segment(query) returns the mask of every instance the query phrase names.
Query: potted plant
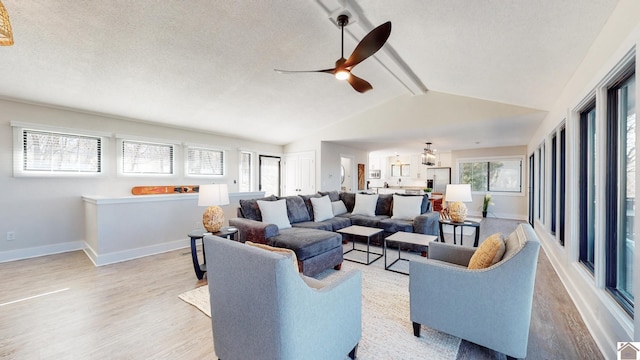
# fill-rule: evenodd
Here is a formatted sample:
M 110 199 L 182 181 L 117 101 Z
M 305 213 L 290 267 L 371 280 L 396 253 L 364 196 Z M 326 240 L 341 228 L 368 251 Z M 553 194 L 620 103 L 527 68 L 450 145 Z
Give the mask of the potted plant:
M 431 197 L 432 188 L 424 188 L 423 190 L 425 194 L 426 194 L 428 198 L 432 198 Z
M 486 218 L 489 204 L 490 205 L 494 205 L 494 203 L 492 201 L 492 195 L 488 193 L 486 193 L 484 197 L 482 215 Z

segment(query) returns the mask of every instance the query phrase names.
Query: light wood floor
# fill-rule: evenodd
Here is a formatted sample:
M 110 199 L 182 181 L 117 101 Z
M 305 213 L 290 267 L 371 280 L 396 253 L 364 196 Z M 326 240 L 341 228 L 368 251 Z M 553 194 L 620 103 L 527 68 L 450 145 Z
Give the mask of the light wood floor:
M 206 283 L 197 280 L 194 274 L 188 249 L 185 249 L 117 264 L 95 268 L 82 251 L 74 252 L 0 264 L 0 305 L 0 326 L 0 359 L 214 359 L 210 320 L 198 310 L 179 299 L 177 295 Z M 537 274 L 528 359 L 601 359 L 600 353 L 545 255 L 541 250 Z M 504 356 L 464 341 L 457 359 L 503 359 Z M 47 293 L 51 294 L 11 303 L 17 300 Z

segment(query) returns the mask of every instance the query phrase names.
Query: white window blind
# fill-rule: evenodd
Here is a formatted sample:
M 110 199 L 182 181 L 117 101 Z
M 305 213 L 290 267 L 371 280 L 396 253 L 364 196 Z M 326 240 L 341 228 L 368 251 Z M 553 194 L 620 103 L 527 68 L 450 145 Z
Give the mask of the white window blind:
M 188 147 L 187 152 L 187 173 L 190 175 L 224 175 L 224 152 L 225 151 L 194 147 Z
M 33 130 L 23 129 L 23 171 L 30 172 L 73 173 L 101 173 L 102 169 L 101 162 L 102 157 L 101 138 L 97 137 Z
M 174 174 L 174 146 L 172 145 L 123 140 L 122 143 L 122 172 L 125 174 Z

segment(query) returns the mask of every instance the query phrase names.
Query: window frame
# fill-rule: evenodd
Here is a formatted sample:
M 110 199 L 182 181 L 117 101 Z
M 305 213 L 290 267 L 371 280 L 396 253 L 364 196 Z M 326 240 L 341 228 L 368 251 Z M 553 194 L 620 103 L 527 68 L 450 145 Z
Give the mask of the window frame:
M 578 208 L 578 228 L 579 250 L 579 260 L 593 276 L 595 272 L 595 263 L 596 259 L 595 252 L 596 231 L 595 226 L 596 219 L 595 212 L 595 205 L 591 208 L 587 205 L 592 204 L 596 199 L 596 181 L 597 175 L 595 172 L 597 157 L 597 144 L 595 141 L 597 134 L 597 110 L 595 96 L 587 104 L 578 111 L 579 118 L 578 141 L 578 197 L 579 201 Z M 593 119 L 589 119 L 589 114 L 593 112 Z M 592 261 L 589 258 L 589 250 L 591 250 Z M 593 121 L 593 124 L 589 124 L 588 121 Z M 591 152 L 592 158 L 588 158 Z M 588 188 L 590 184 L 593 188 Z M 587 142 L 586 146 L 582 145 Z
M 635 57 L 627 66 L 623 68 L 606 89 L 606 102 L 607 106 L 606 113 L 606 157 L 607 167 L 605 187 L 606 196 L 605 235 L 605 289 L 630 317 L 634 318 L 634 299 L 629 298 L 625 293 L 618 288 L 618 259 L 620 255 L 618 245 L 621 235 L 626 239 L 622 226 L 620 213 L 626 208 L 626 204 L 622 204 L 622 194 L 620 190 L 623 186 L 626 194 L 627 178 L 621 174 L 626 172 L 626 161 L 624 165 L 620 157 L 621 147 L 625 145 L 626 154 L 626 144 L 627 130 L 620 129 L 621 121 L 626 121 L 619 118 L 619 101 L 618 90 L 632 78 L 635 82 Z M 637 103 L 636 105 L 636 121 L 637 119 Z M 630 264 L 633 268 L 633 258 Z M 625 166 L 624 171 L 621 166 Z
M 10 122 L 13 130 L 13 177 L 58 177 L 62 178 L 77 177 L 101 177 L 106 176 L 108 165 L 108 157 L 104 155 L 109 152 L 109 135 L 101 132 L 58 127 L 39 124 L 34 124 L 18 122 Z M 63 136 L 89 138 L 97 139 L 99 143 L 97 151 L 99 166 L 99 170 L 90 172 L 80 171 L 33 170 L 28 170 L 24 169 L 25 156 L 26 156 L 24 149 L 25 145 L 24 140 L 25 131 L 28 131 L 53 134 L 59 134 Z
M 489 193 L 502 196 L 525 196 L 525 190 L 523 185 L 524 177 L 524 173 L 525 157 L 523 156 L 517 155 L 515 156 L 498 156 L 492 157 L 470 158 L 461 158 L 456 160 L 456 167 L 458 183 L 463 183 L 461 177 L 462 175 L 460 169 L 461 164 L 468 163 L 487 163 L 487 190 L 472 190 L 472 194 L 482 194 Z M 519 181 L 520 189 L 519 191 L 512 191 L 492 190 L 490 186 L 490 163 L 504 161 L 510 161 L 508 160 L 519 161 L 520 165 Z
M 249 189 L 245 192 L 250 192 L 254 191 L 255 187 L 254 173 L 255 173 L 254 167 L 255 159 L 255 153 L 251 151 L 241 150 L 238 153 L 238 191 L 243 192 L 242 187 L 241 189 L 243 176 L 242 172 L 243 170 L 242 166 L 243 162 L 242 158 L 243 154 L 249 155 L 248 175 L 249 185 Z
M 227 151 L 221 148 L 204 145 L 194 144 L 184 144 L 184 173 L 185 177 L 204 178 L 218 178 L 225 177 L 227 173 Z M 221 174 L 205 174 L 191 173 L 190 170 L 189 153 L 191 149 L 194 149 L 220 153 L 221 157 Z
M 176 162 L 178 150 L 176 144 L 169 141 L 131 137 L 118 137 L 117 146 L 117 172 L 119 176 L 128 177 L 172 177 L 176 176 Z M 163 146 L 168 146 L 171 150 L 171 173 L 142 172 L 125 172 L 124 169 L 125 164 L 124 153 L 124 145 L 126 142 L 144 144 Z

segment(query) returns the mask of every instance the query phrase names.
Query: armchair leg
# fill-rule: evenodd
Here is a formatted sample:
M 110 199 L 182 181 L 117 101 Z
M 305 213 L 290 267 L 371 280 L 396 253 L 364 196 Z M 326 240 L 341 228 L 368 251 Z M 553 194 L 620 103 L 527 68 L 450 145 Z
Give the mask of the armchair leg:
M 339 264 L 335 266 L 334 267 L 335 270 L 341 270 L 342 263 Z
M 414 322 L 413 323 L 413 328 L 414 336 L 419 337 L 420 337 L 421 324 Z
M 358 344 L 357 343 L 353 349 L 352 349 L 348 355 L 350 359 L 356 359 L 357 353 Z

